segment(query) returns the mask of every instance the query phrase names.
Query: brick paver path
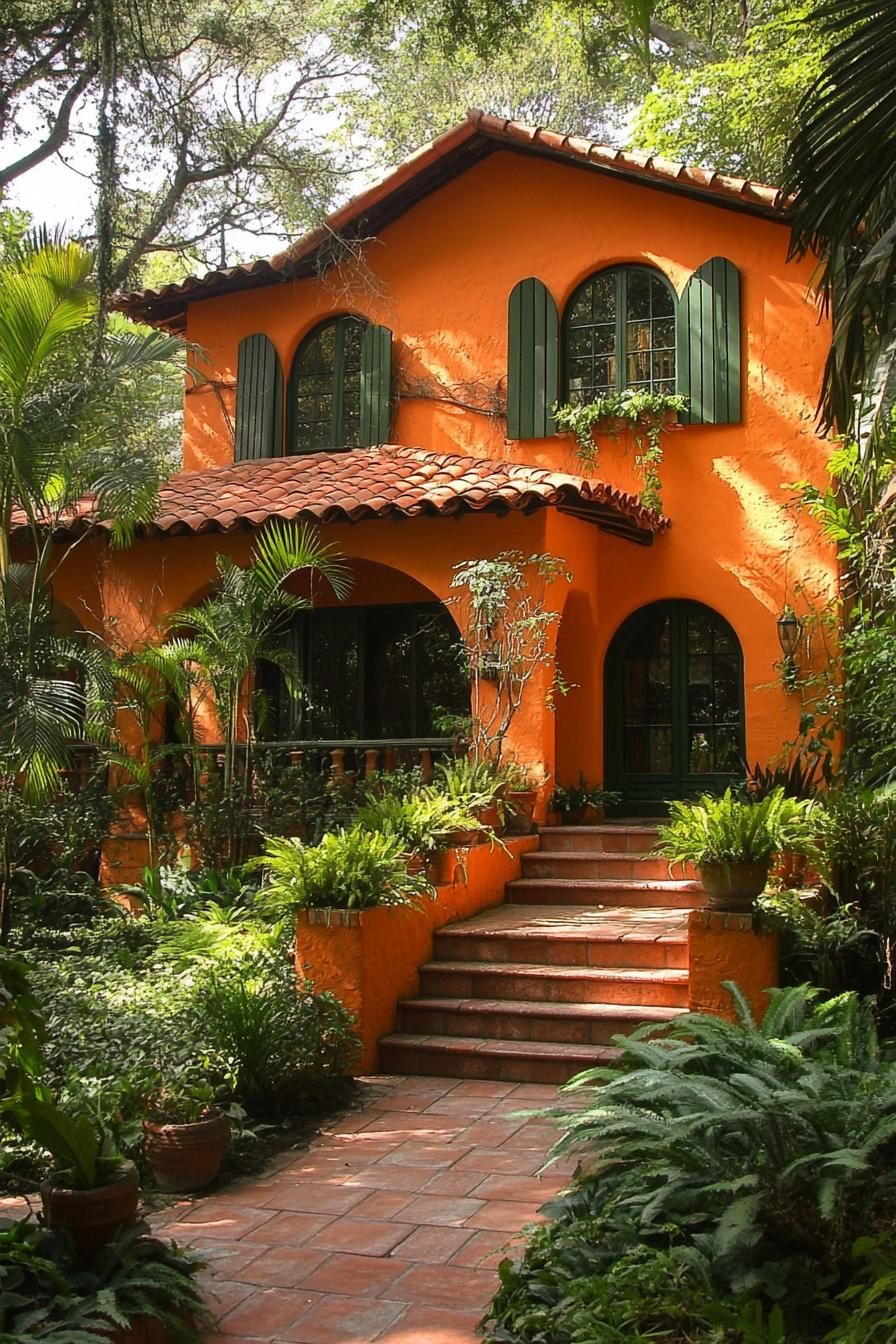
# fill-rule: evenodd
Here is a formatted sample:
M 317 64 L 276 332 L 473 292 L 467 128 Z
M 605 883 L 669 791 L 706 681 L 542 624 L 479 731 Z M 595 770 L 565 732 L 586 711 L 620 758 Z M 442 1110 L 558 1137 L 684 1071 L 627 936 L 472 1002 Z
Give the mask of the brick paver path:
M 496 1266 L 526 1224 L 537 1218 L 539 1206 L 564 1184 L 568 1168 L 551 1168 L 541 1179 L 535 1175 L 557 1133 L 553 1126 L 518 1113 L 555 1102 L 557 1090 L 548 1086 L 419 1077 L 369 1079 L 365 1106 L 327 1127 L 304 1155 L 285 1155 L 275 1170 L 192 1204 L 181 1204 L 152 1219 L 159 1233 L 199 1249 L 208 1263 L 206 1278 L 210 1302 L 219 1315 L 217 1344 L 263 1341 L 276 1344 L 474 1344 L 475 1327 L 497 1285 Z

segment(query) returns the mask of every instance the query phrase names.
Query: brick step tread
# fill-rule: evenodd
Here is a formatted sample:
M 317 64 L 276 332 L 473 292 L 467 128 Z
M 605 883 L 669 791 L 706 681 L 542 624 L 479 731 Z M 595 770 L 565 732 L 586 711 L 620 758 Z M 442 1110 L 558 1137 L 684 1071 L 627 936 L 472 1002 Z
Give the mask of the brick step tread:
M 604 861 L 636 863 L 645 861 L 662 862 L 663 856 L 653 855 L 647 852 L 614 850 L 568 849 L 557 850 L 542 848 L 538 850 L 528 851 L 521 856 L 523 860 L 534 858 L 557 860 L 561 862 L 574 861 Z
M 508 976 L 579 980 L 585 979 L 594 983 L 621 982 L 636 984 L 646 982 L 676 985 L 688 985 L 689 975 L 687 969 L 665 968 L 610 967 L 596 967 L 530 963 L 456 961 L 438 960 L 426 963 L 419 968 L 422 975 L 426 972 Z
M 684 945 L 688 942 L 687 925 L 682 912 L 674 907 L 653 907 L 648 911 L 634 911 L 629 907 L 602 906 L 599 910 L 556 904 L 540 915 L 530 914 L 531 906 L 497 907 L 483 915 L 441 927 L 435 934 L 436 941 L 463 938 L 490 939 L 536 939 L 612 943 L 628 941 L 672 942 Z
M 657 834 L 659 822 L 623 822 L 601 821 L 590 824 L 566 825 L 553 825 L 540 827 L 540 833 L 580 834 L 613 833 Z
M 449 1055 L 473 1054 L 488 1057 L 523 1058 L 579 1064 L 584 1068 L 615 1061 L 621 1053 L 618 1047 L 604 1045 L 594 1046 L 571 1044 L 561 1042 L 507 1041 L 475 1037 L 424 1035 L 405 1033 L 396 1033 L 380 1038 L 380 1048 L 426 1049 Z
M 543 1002 L 524 1000 L 499 1000 L 425 996 L 400 1001 L 398 1007 L 456 1014 L 471 1013 L 487 1015 L 562 1019 L 569 1018 L 598 1020 L 624 1020 L 635 1024 L 670 1021 L 688 1010 L 677 1007 L 584 1002 L 572 1003 Z
M 701 881 L 692 879 L 628 878 L 594 878 L 576 877 L 572 878 L 548 876 L 516 879 L 507 883 L 507 891 L 547 886 L 573 891 L 604 892 L 609 896 L 622 894 L 626 892 L 666 892 L 672 895 L 696 893 L 702 896 L 705 892 Z

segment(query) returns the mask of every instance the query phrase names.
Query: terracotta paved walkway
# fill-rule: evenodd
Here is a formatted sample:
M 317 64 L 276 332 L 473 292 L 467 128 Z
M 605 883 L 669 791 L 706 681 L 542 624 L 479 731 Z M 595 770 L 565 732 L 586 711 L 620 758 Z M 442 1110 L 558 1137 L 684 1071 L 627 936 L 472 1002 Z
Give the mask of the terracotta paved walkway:
M 152 1220 L 160 1232 L 200 1249 L 208 1262 L 206 1283 L 219 1318 L 218 1344 L 258 1341 L 280 1344 L 474 1344 L 475 1326 L 497 1285 L 496 1266 L 523 1225 L 537 1217 L 538 1206 L 563 1185 L 567 1168 L 552 1168 L 540 1179 L 534 1176 L 557 1132 L 551 1125 L 518 1114 L 555 1101 L 556 1089 L 544 1086 L 417 1077 L 368 1079 L 366 1106 L 328 1127 L 304 1155 L 288 1154 L 262 1178 L 231 1185 L 221 1195 L 176 1206 Z

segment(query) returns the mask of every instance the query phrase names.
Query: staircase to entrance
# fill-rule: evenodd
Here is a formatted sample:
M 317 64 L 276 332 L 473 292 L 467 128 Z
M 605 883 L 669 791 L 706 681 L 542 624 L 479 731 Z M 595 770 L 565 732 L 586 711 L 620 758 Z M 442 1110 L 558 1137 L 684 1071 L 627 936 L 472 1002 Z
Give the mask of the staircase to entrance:
M 505 903 L 435 932 L 433 959 L 420 968 L 420 994 L 399 1004 L 396 1031 L 380 1040 L 380 1068 L 387 1073 L 418 1074 L 524 1082 L 561 1083 L 586 1068 L 611 1061 L 618 1052 L 611 1038 L 646 1023 L 663 1023 L 688 1009 L 688 912 L 706 905 L 702 886 L 690 877 L 671 879 L 666 862 L 648 855 L 656 837 L 656 827 L 644 822 L 608 822 L 597 826 L 543 828 L 540 849 L 522 856 L 522 877 L 507 884 Z

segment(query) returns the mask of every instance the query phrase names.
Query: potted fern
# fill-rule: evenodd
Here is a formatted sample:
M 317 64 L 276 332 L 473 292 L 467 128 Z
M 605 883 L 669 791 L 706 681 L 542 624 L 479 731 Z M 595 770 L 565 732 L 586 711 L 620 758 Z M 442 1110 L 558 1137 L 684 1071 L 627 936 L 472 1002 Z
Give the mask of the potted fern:
M 143 1122 L 144 1151 L 159 1189 L 165 1192 L 187 1192 L 203 1188 L 217 1176 L 231 1137 L 230 1119 L 218 1103 L 220 1090 L 213 1085 L 204 1070 L 194 1066 L 164 1077 L 156 1075 L 150 1082 L 145 1095 L 149 1115 Z
M 413 874 L 425 872 L 431 882 L 437 879 L 438 856 L 450 846 L 453 837 L 460 831 L 478 832 L 478 824 L 471 810 L 460 802 L 431 787 L 422 787 L 405 797 L 388 794 L 378 798 L 371 798 L 357 811 L 356 824 L 364 831 L 397 837 L 401 841 L 409 871 Z
M 692 864 L 698 868 L 711 908 L 728 911 L 749 912 L 766 885 L 775 855 L 783 850 L 810 851 L 813 842 L 812 801 L 789 798 L 779 786 L 758 802 L 743 802 L 728 788 L 721 797 L 704 794 L 694 801 L 677 800 L 670 803 L 669 821 L 660 826 L 654 853 L 676 864 Z

